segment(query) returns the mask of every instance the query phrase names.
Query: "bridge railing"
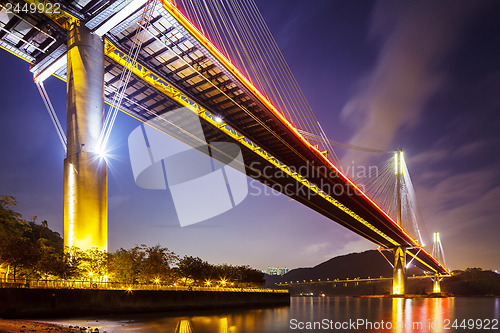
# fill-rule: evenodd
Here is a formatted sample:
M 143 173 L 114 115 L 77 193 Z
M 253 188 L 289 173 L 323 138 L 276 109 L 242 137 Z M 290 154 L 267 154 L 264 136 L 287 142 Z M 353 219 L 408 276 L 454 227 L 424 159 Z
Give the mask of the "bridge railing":
M 371 277 L 365 278 L 340 279 L 328 279 L 324 280 L 320 279 L 315 280 L 311 279 L 305 280 L 288 281 L 276 283 L 279 287 L 284 287 L 296 285 L 324 284 L 349 284 L 367 282 L 373 282 L 391 280 L 394 278 L 390 277 L 385 277 L 381 276 L 377 278 L 376 277 L 372 278 Z M 413 274 L 412 276 L 408 276 L 408 279 L 426 279 L 432 277 L 429 275 L 417 275 Z
M 150 284 L 109 282 L 82 280 L 56 280 L 34 279 L 0 279 L 0 288 L 19 288 L 42 289 L 91 289 L 114 290 L 123 290 L 127 291 L 142 290 L 154 290 L 177 291 L 207 291 L 230 292 L 254 292 L 277 293 L 287 293 L 287 290 L 277 289 L 266 289 L 254 287 L 243 287 L 205 286 L 175 285 L 158 283 Z

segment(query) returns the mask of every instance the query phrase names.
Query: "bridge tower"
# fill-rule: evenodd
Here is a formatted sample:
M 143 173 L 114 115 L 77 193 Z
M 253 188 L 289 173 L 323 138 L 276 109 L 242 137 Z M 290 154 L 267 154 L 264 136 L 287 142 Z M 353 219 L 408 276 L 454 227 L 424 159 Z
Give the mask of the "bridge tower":
M 67 156 L 64 162 L 64 245 L 70 247 L 74 246 L 84 250 L 96 247 L 100 250 L 107 250 L 107 166 L 105 160 L 98 154 L 97 143 L 103 125 L 104 105 L 104 44 L 102 38 L 92 33 L 82 22 L 76 21 L 68 33 L 67 74 Z
M 393 286 L 392 295 L 401 295 L 405 294 L 406 290 L 406 249 L 403 247 L 396 247 L 394 250 L 394 257 L 393 282 Z M 396 204 L 397 224 L 402 227 L 402 201 L 401 192 L 403 169 L 403 154 L 402 150 L 398 150 L 395 154 L 395 165 L 396 187 Z
M 439 232 L 434 232 L 433 237 L 433 246 L 432 255 L 439 260 L 443 260 L 441 261 L 446 265 L 445 261 L 443 248 L 440 239 Z M 443 277 L 438 273 L 435 273 L 433 279 L 433 293 L 441 293 L 441 281 Z

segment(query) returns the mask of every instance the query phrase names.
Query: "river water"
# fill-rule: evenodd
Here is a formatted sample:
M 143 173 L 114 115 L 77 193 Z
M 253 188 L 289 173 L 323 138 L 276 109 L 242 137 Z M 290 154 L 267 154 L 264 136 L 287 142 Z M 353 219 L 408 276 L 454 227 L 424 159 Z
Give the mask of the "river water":
M 197 333 L 306 332 L 430 332 L 434 333 L 445 332 L 500 332 L 499 318 L 500 306 L 500 298 L 484 297 L 417 298 L 413 299 L 391 298 L 327 297 L 293 297 L 290 307 L 202 312 L 169 314 L 130 315 L 117 317 L 68 319 L 50 322 L 66 325 L 77 325 L 83 327 L 99 328 L 101 333 L 135 332 L 160 333 L 168 332 Z

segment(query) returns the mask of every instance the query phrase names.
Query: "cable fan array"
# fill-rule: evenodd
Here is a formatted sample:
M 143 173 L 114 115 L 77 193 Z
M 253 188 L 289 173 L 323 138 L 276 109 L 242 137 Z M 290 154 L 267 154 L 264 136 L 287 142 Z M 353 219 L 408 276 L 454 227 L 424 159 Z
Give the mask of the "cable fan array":
M 445 268 L 447 266 L 446 263 L 445 259 L 444 250 L 440 239 L 439 232 L 434 232 L 433 235 L 433 244 L 432 255 L 437 259 L 444 264 Z
M 67 151 L 67 140 L 66 135 L 63 129 L 59 120 L 44 86 L 43 82 L 39 82 L 35 81 L 37 87 L 41 97 L 48 112 L 57 133 L 60 141 L 65 152 Z
M 392 158 L 388 160 L 381 165 L 368 168 L 367 172 L 357 176 L 352 180 L 356 183 L 383 209 L 396 221 L 397 217 L 397 186 L 396 178 L 397 168 L 396 153 Z M 407 166 L 403 158 L 401 158 L 401 163 L 402 175 L 400 179 L 401 213 L 402 228 L 422 246 L 429 244 L 429 240 L 428 235 L 421 212 L 418 206 L 415 192 Z
M 253 0 L 173 0 L 183 11 L 230 59 L 234 64 L 245 72 L 247 76 L 298 129 L 300 134 L 326 152 L 334 163 L 341 168 L 341 164 L 334 151 L 333 146 L 373 153 L 388 153 L 387 151 L 351 145 L 328 139 L 327 135 L 318 121 L 256 5 Z M 367 173 L 353 179 L 371 198 L 396 221 L 398 213 L 398 195 L 401 202 L 401 227 L 422 246 L 429 244 L 427 233 L 420 210 L 418 206 L 414 188 L 405 161 L 401 158 L 401 174 L 400 181 L 396 181 L 394 170 L 397 155 L 376 168 L 369 168 Z M 126 90 L 146 34 L 151 36 L 161 43 L 201 77 L 232 101 L 232 98 L 200 71 L 192 65 L 193 59 L 175 44 L 168 35 L 150 23 L 159 0 L 148 0 L 144 8 L 132 41 L 132 46 L 127 56 L 127 63 L 124 67 L 114 93 L 96 148 L 96 152 L 104 153 L 114 122 L 123 99 L 127 99 Z M 67 145 L 65 135 L 42 83 L 36 84 L 55 127 L 64 150 Z M 286 146 L 303 158 L 293 147 L 248 110 L 241 105 L 239 106 Z M 434 242 L 433 255 L 437 258 L 441 255 L 444 264 L 444 253 L 438 234 L 434 234 Z
M 139 54 L 144 38 L 143 37 L 143 31 L 147 30 L 154 12 L 158 0 L 148 0 L 144 8 L 138 24 L 139 28 L 136 33 L 132 41 L 132 46 L 128 54 L 128 66 L 123 68 L 118 84 L 118 88 L 113 97 L 113 100 L 109 108 L 97 143 L 96 152 L 101 154 L 105 153 L 108 140 L 119 109 L 132 74 L 131 68 L 136 65 L 137 58 Z
M 393 151 L 390 151 L 373 148 L 349 144 L 327 138 L 325 134 L 319 137 L 311 133 L 302 130 L 298 130 L 304 137 L 313 142 L 320 143 L 321 141 L 325 142 L 323 144 L 330 146 L 335 146 L 344 148 L 352 150 L 356 150 L 364 152 L 373 153 L 393 153 Z M 319 124 L 321 130 L 320 124 Z
M 334 163 L 340 164 L 319 123 L 283 55 L 256 5 L 254 0 L 174 0 L 174 2 L 198 28 L 214 42 L 220 50 L 224 52 L 234 64 L 242 70 L 254 85 L 258 87 L 275 106 L 298 128 L 319 138 L 326 137 L 318 143 L 322 149 L 330 152 Z

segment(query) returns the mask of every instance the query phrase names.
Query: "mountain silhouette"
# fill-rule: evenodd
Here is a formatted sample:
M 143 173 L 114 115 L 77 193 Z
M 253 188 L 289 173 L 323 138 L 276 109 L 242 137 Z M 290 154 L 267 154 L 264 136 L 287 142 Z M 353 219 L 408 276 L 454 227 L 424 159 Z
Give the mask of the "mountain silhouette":
M 335 257 L 313 267 L 292 269 L 286 274 L 282 276 L 270 275 L 265 274 L 266 284 L 267 287 L 271 287 L 280 282 L 314 281 L 321 280 L 347 279 L 375 277 L 392 277 L 393 271 L 392 267 L 379 251 L 375 250 L 370 250 L 360 253 L 352 253 Z M 407 272 L 408 276 L 415 275 L 423 275 L 423 271 L 415 266 L 411 265 Z M 390 252 L 386 251 L 384 253 L 391 262 L 393 261 L 393 256 Z

